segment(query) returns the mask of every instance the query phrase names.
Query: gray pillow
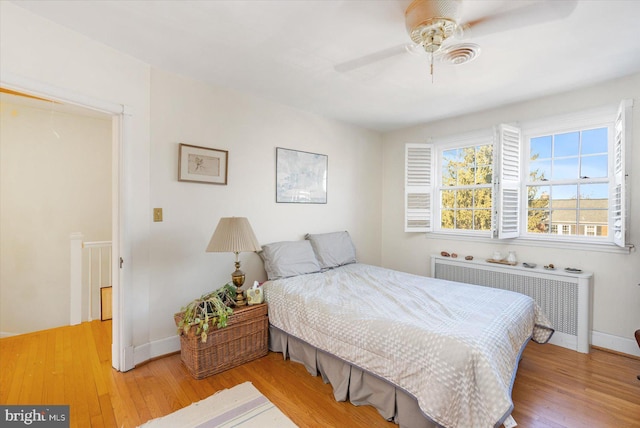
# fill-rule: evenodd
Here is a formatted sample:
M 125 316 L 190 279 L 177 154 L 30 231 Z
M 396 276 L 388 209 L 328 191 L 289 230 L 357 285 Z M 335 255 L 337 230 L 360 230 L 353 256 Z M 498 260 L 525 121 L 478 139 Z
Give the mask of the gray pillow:
M 305 239 L 309 240 L 322 269 L 329 269 L 335 267 L 357 262 L 355 247 L 347 231 L 337 232 L 321 234 L 307 234 Z
M 288 277 L 317 272 L 321 270 L 320 266 L 309 241 L 300 240 L 302 241 L 289 241 L 277 242 L 263 245 L 260 254 L 263 260 L 268 279 L 271 280 Z

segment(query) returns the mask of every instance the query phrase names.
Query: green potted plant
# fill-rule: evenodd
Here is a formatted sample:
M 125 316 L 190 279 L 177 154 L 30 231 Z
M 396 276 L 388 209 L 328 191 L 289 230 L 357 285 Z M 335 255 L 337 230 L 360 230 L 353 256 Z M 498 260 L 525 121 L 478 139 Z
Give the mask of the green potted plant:
M 179 334 L 189 334 L 192 328 L 195 328 L 194 335 L 199 336 L 202 342 L 206 342 L 209 329 L 215 324 L 220 328 L 226 327 L 228 316 L 234 312 L 231 306 L 235 304 L 236 288 L 233 284 L 228 283 L 218 289 L 190 302 L 187 306 L 181 308 L 181 312 L 175 315 L 175 319 L 178 329 Z

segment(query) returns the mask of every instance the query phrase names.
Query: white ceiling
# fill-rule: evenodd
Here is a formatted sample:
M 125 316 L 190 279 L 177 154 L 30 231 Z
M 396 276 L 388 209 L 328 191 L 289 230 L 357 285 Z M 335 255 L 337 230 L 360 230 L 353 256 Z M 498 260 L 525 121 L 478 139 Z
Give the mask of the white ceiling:
M 410 42 L 404 23 L 404 12 L 409 0 L 289 0 L 111 1 L 62 1 L 22 0 L 13 3 L 159 68 L 183 74 L 212 84 L 249 92 L 288 105 L 375 130 L 385 131 L 538 97 L 640 72 L 640 1 L 580 0 L 569 17 L 523 26 L 514 19 L 504 20 L 487 34 L 467 32 L 460 41 L 477 43 L 481 48 L 481 55 L 472 62 L 457 66 L 436 62 L 433 83 L 429 74 L 429 56 L 404 53 L 348 71 L 336 71 L 335 66 Z M 545 1 L 515 1 L 463 0 L 461 21 L 465 21 Z

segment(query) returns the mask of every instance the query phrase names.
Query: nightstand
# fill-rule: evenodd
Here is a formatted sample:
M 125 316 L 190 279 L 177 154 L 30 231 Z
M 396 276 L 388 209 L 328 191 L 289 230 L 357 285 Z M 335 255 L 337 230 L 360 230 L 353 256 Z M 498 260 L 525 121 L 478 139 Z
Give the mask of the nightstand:
M 180 335 L 181 347 L 181 358 L 187 369 L 193 378 L 200 379 L 221 372 L 267 355 L 268 351 L 268 326 L 267 303 L 255 305 L 236 307 L 233 313 L 228 319 L 227 326 L 223 328 L 211 327 L 206 342 L 202 342 L 199 337 L 192 333 Z

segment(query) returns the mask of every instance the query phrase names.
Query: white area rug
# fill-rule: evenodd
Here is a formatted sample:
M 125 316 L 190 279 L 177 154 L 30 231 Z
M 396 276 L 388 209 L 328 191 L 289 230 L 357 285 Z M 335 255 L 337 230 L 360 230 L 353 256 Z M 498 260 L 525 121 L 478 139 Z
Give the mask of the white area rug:
M 286 416 L 265 397 L 249 382 L 245 382 L 230 389 L 222 390 L 203 400 L 163 417 L 151 420 L 141 426 L 145 428 L 194 428 L 235 427 L 278 428 L 297 427 Z

